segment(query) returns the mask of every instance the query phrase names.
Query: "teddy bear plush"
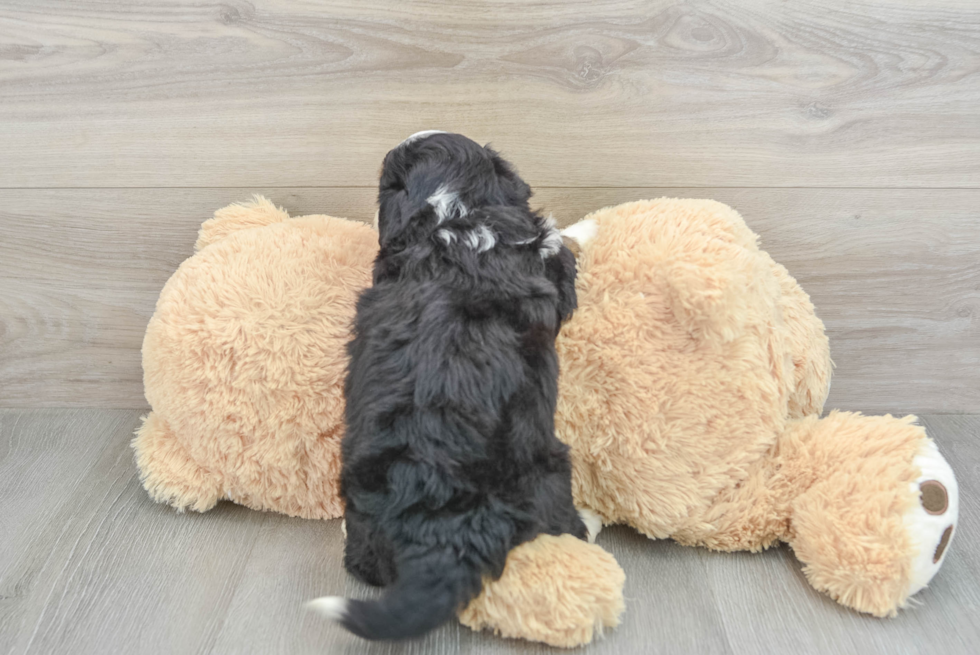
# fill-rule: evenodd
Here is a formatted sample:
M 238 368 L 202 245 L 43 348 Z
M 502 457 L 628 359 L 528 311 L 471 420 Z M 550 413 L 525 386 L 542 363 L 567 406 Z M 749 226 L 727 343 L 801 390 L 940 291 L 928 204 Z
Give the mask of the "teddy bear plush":
M 597 211 L 564 231 L 577 254 L 579 307 L 557 338 L 561 367 L 556 434 L 572 448 L 574 496 L 579 507 L 596 512 L 605 523 L 625 523 L 650 536 L 721 550 L 761 550 L 780 541 L 791 545 L 811 584 L 846 606 L 878 616 L 891 616 L 938 571 L 955 530 L 958 507 L 956 480 L 949 466 L 914 418 L 872 417 L 838 411 L 821 418 L 832 366 L 822 323 L 797 282 L 757 246 L 758 239 L 733 209 L 713 201 L 660 199 L 626 204 Z M 203 512 L 223 498 L 258 509 L 311 518 L 335 518 L 343 513 L 337 490 L 345 347 L 357 293 L 368 284 L 378 237 L 368 225 L 325 216 L 292 218 L 263 198 L 225 208 L 203 224 L 196 250 L 165 285 L 143 344 L 144 388 L 152 409 L 133 442 L 144 486 L 155 500 Z M 504 574 L 459 614 L 464 624 L 561 646 L 588 642 L 597 628 L 615 625 L 622 610 L 622 571 L 605 551 L 567 536 L 538 539 L 511 552 Z
M 955 529 L 959 498 L 954 473 L 914 418 L 872 417 L 837 411 L 819 419 L 829 388 L 832 363 L 824 330 L 807 296 L 786 270 L 757 247 L 758 238 L 734 210 L 717 202 L 665 199 L 631 203 L 598 211 L 565 232 L 580 235 L 579 311 L 563 328 L 558 344 L 562 367 L 555 433 L 571 446 L 574 466 L 573 489 L 577 505 L 596 511 L 606 523 L 627 523 L 649 536 L 720 550 L 762 550 L 780 541 L 791 545 L 810 583 L 844 605 L 878 616 L 893 615 L 937 573 Z

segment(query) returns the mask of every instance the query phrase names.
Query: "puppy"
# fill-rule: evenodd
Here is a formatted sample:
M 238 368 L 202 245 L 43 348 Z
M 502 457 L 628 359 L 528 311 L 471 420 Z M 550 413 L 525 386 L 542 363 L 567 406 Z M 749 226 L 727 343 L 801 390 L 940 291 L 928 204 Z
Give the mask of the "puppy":
M 371 585 L 391 586 L 378 602 L 325 597 L 310 604 L 367 640 L 417 637 L 445 622 L 480 592 L 483 576 L 500 577 L 509 550 L 541 533 L 587 536 L 587 528 L 573 506 L 568 448 L 553 436 L 559 365 L 554 344 L 561 323 L 576 309 L 575 260 L 552 223 L 529 209 L 530 188 L 498 154 L 460 135 L 426 131 L 410 137 L 385 156 L 380 179 L 378 223 L 380 250 L 374 265 L 372 286 L 359 297 L 345 385 L 346 433 L 342 443 L 341 493 L 346 503 L 345 568 L 357 578 Z

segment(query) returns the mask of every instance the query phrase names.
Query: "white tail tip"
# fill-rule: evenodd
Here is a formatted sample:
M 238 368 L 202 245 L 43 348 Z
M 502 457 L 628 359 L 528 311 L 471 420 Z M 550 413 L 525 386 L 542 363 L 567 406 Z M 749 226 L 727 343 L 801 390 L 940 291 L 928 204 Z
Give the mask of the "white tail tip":
M 342 597 L 326 596 L 309 601 L 306 605 L 307 609 L 312 610 L 329 619 L 335 621 L 341 621 L 347 616 L 347 610 L 348 600 Z

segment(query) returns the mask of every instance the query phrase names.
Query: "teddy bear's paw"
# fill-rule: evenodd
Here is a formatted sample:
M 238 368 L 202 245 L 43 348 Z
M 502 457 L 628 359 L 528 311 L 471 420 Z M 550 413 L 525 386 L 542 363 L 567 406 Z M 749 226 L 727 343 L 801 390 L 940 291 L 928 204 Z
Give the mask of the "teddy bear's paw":
M 155 502 L 167 504 L 180 511 L 187 509 L 204 512 L 212 508 L 222 497 L 222 489 L 218 479 L 191 458 L 172 431 L 168 423 L 154 411 L 145 417 L 131 444 L 134 449 L 141 482 L 148 493 Z
M 924 588 L 935 575 L 941 566 L 956 529 L 958 514 L 958 487 L 954 473 L 932 440 L 925 440 L 913 461 L 922 474 L 911 484 L 911 491 L 918 497 L 918 501 L 906 514 L 905 523 L 916 549 L 910 574 L 909 597 Z
M 474 630 L 489 629 L 505 637 L 532 640 L 558 647 L 570 648 L 589 643 L 606 629 L 618 626 L 625 607 L 622 592 L 626 575 L 612 556 L 597 545 L 589 544 L 569 534 L 558 536 L 543 534 L 510 550 L 503 574 L 498 580 L 485 579 L 482 592 L 459 613 L 460 622 Z
M 560 231 L 562 236 L 572 240 L 578 245 L 580 249 L 585 249 L 597 235 L 598 231 L 598 226 L 595 220 L 591 219 L 584 219 Z
M 577 509 L 580 517 L 585 524 L 588 531 L 587 539 L 589 543 L 595 543 L 596 538 L 602 528 L 602 520 L 600 516 L 591 510 L 584 508 Z

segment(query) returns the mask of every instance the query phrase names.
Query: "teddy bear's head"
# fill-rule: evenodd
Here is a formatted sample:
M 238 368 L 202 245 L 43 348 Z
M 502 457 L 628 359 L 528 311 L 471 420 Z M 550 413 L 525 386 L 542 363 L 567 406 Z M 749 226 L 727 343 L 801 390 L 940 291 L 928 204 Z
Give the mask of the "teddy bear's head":
M 794 330 L 823 334 L 822 323 L 794 325 L 786 319 L 791 305 L 809 302 L 804 295 L 785 295 L 782 286 L 799 289 L 787 275 L 757 245 L 757 238 L 732 208 L 712 201 L 664 199 L 630 203 L 596 212 L 563 232 L 583 243 L 579 257 L 579 309 L 563 329 L 557 342 L 562 364 L 557 432 L 573 448 L 576 501 L 599 512 L 609 522 L 628 522 L 654 537 L 678 536 L 697 524 L 716 495 L 762 456 L 775 442 L 798 399 L 796 366 L 817 368 L 829 379 L 829 358 L 824 351 L 814 358 L 794 357 Z M 821 406 L 826 391 L 810 390 Z

